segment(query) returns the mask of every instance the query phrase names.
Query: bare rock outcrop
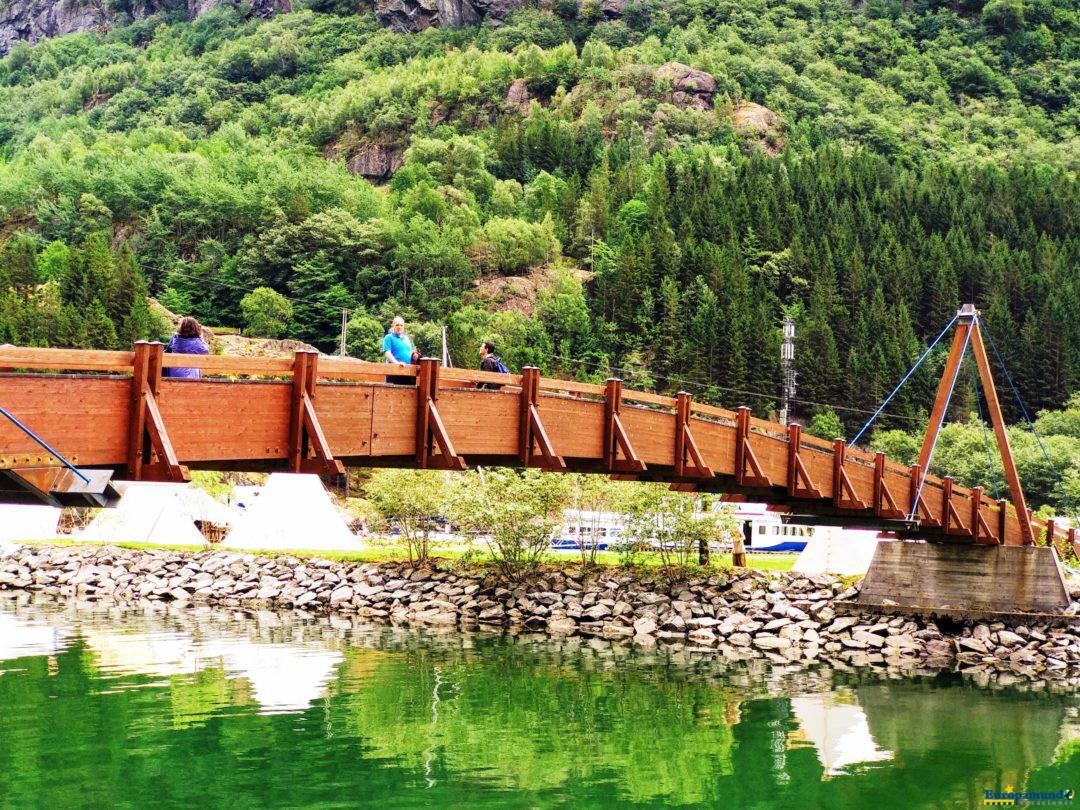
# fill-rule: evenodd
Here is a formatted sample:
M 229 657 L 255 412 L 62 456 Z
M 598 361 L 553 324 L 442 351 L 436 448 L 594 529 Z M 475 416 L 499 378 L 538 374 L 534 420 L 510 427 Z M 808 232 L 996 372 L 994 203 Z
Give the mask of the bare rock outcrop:
M 513 10 L 526 5 L 525 0 L 375 0 L 375 13 L 380 22 L 395 31 L 416 33 L 430 27 L 461 27 L 478 25 L 486 19 L 498 21 L 506 19 Z
M 106 0 L 12 0 L 0 3 L 0 56 L 5 55 L 18 40 L 34 43 L 45 38 L 109 28 L 120 19 L 141 19 L 179 4 L 177 0 L 131 0 L 121 9 Z M 232 4 L 254 17 L 268 17 L 277 12 L 291 11 L 291 0 L 186 0 L 189 18 L 194 19 L 214 8 Z
M 689 108 L 699 110 L 710 110 L 717 86 L 715 78 L 708 73 L 677 62 L 669 62 L 657 69 L 655 74 L 658 80 L 669 83 L 671 87 L 668 101 L 681 108 Z
M 530 97 L 527 86 L 526 80 L 522 78 L 518 78 L 513 81 L 510 86 L 507 93 L 506 100 L 508 106 L 516 107 L 523 112 L 527 112 L 530 104 Z
M 768 108 L 753 102 L 743 101 L 736 105 L 732 112 L 732 122 L 734 133 L 744 139 L 752 141 L 768 154 L 777 154 L 783 147 L 784 120 L 777 114 Z
M 359 175 L 372 180 L 387 180 L 403 165 L 403 148 L 399 146 L 373 143 L 359 148 L 346 162 L 347 169 L 354 175 Z

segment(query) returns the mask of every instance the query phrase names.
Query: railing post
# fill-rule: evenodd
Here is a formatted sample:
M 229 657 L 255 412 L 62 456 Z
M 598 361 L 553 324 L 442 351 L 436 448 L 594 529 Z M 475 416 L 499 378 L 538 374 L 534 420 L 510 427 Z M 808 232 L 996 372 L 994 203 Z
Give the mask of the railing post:
M 130 402 L 127 462 L 127 474 L 133 480 L 149 480 L 183 482 L 190 480 L 189 470 L 179 463 L 168 436 L 157 402 L 160 391 L 163 365 L 163 345 L 158 342 L 137 341 L 134 348 L 132 385 Z
M 421 358 L 417 379 L 416 464 L 423 469 L 432 468 L 458 470 L 464 470 L 466 466 L 464 459 L 457 455 L 449 435 L 443 423 L 437 407 L 439 388 L 440 364 L 438 360 L 433 358 Z

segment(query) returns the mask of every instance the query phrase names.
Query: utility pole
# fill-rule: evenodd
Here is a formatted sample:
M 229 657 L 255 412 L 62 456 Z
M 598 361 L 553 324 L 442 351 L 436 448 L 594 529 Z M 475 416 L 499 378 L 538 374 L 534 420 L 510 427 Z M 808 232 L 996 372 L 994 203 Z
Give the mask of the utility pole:
M 339 354 L 343 357 L 347 355 L 347 320 L 348 310 L 343 308 L 342 312 Z
M 784 378 L 783 385 L 782 404 L 779 417 L 782 425 L 789 425 L 790 405 L 796 394 L 796 373 L 794 367 L 794 348 L 795 326 L 793 319 L 789 316 L 785 316 L 783 322 L 783 337 L 781 351 Z
M 452 362 L 449 355 L 446 331 L 446 325 L 441 325 L 441 360 L 443 367 L 449 368 L 452 367 Z

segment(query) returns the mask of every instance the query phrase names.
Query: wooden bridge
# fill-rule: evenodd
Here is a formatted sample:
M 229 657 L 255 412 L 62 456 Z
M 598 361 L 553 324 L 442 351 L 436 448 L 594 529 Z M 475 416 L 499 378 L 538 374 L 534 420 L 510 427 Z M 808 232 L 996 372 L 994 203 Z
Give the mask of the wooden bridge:
M 615 378 L 603 386 L 540 377 L 536 368 L 512 376 L 441 367 L 435 359 L 405 369 L 300 351 L 290 359 L 165 354 L 159 343 L 140 343 L 127 352 L 0 347 L 0 405 L 80 470 L 108 470 L 121 479 L 187 481 L 190 469 L 286 470 L 332 475 L 349 466 L 401 466 L 461 470 L 470 465 L 529 466 L 550 470 L 605 473 L 624 478 L 667 482 L 677 488 L 726 493 L 730 499 L 761 499 L 784 510 L 851 525 L 873 525 L 928 539 L 983 545 L 1024 546 L 1047 540 L 1080 549 L 1076 529 L 1066 531 L 983 493 L 873 454 L 753 417 L 747 407 L 732 411 L 693 401 L 687 392 L 671 397 L 625 389 Z M 0 500 L 100 504 L 101 478 L 84 482 L 12 421 L 0 419 Z M 163 378 L 163 368 L 196 367 L 204 370 L 202 380 Z M 414 379 L 414 385 L 387 385 L 387 372 Z M 503 386 L 497 390 L 478 390 L 478 382 Z

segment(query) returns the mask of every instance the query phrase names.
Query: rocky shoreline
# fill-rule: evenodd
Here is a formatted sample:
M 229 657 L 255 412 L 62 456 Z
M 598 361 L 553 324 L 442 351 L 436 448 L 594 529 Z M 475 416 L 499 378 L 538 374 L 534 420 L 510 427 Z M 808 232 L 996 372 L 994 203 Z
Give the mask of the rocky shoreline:
M 110 547 L 23 546 L 0 558 L 0 590 L 23 590 L 56 596 L 142 605 L 157 603 L 212 605 L 347 614 L 375 623 L 434 628 L 546 633 L 554 637 L 580 636 L 672 651 L 711 651 L 733 659 L 762 657 L 781 664 L 827 662 L 854 667 L 892 667 L 914 670 L 953 669 L 1001 684 L 1040 679 L 1063 686 L 1080 687 L 1080 624 L 1007 624 L 1001 621 L 944 622 L 863 612 L 849 601 L 858 592 L 836 577 L 739 570 L 676 583 L 611 569 L 587 574 L 572 570 L 544 570 L 524 583 L 506 582 L 490 569 L 462 570 L 416 569 L 399 562 L 362 563 L 208 551 L 195 553 Z

